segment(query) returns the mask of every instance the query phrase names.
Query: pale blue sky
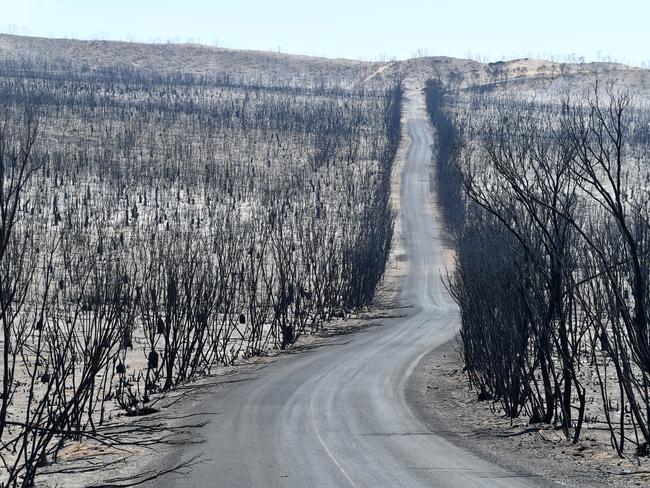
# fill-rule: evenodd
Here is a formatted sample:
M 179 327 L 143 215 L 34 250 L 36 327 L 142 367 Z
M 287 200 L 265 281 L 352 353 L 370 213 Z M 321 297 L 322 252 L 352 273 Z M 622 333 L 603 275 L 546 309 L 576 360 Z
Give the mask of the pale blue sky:
M 418 53 L 464 57 L 482 57 L 494 60 L 527 56 L 547 57 L 573 55 L 590 60 L 607 57 L 632 64 L 646 65 L 650 60 L 650 0 L 539 0 L 535 1 L 519 0 L 331 0 L 318 2 L 302 0 L 0 0 L 0 31 L 50 37 L 103 38 L 159 42 L 192 40 L 232 48 L 275 50 L 294 53 L 375 60 L 381 57 L 409 58 Z

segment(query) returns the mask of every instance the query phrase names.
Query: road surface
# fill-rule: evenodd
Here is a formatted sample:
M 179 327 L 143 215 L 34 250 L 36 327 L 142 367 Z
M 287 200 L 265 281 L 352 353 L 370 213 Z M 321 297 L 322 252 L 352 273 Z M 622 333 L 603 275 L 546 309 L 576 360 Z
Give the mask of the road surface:
M 402 300 L 412 306 L 405 309 L 408 316 L 387 320 L 382 325 L 338 338 L 327 346 L 277 361 L 257 373 L 212 394 L 197 410 L 218 412 L 202 433 L 206 441 L 161 462 L 164 466 L 201 452 L 209 460 L 193 467 L 187 476 L 158 480 L 154 486 L 203 487 L 519 487 L 541 486 L 541 482 L 500 468 L 453 444 L 424 424 L 406 403 L 405 392 L 409 374 L 424 355 L 450 339 L 458 327 L 457 309 L 451 304 L 441 281 L 441 272 L 444 268 L 440 228 L 434 214 L 430 190 L 429 168 L 433 135 L 424 111 L 422 95 L 412 91 L 407 97 L 405 135 L 410 141 L 402 172 L 401 209 L 403 247 L 409 270 L 402 284 Z

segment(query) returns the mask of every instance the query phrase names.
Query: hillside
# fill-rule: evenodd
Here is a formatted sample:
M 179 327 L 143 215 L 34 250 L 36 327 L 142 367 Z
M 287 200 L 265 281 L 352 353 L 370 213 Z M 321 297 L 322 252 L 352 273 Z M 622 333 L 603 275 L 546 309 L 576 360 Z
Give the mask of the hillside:
M 451 486 L 518 486 L 526 458 L 507 471 L 469 449 L 446 443 L 444 422 L 433 421 L 423 433 L 422 414 L 406 406 L 405 383 L 425 354 L 450 340 L 460 329 L 477 362 L 457 368 L 511 419 L 554 427 L 560 441 L 593 442 L 594 452 L 610 452 L 609 438 L 620 437 L 619 452 L 644 456 L 650 444 L 648 409 L 649 364 L 637 360 L 646 349 L 602 339 L 607 330 L 635 339 L 634 322 L 622 329 L 617 310 L 630 305 L 629 288 L 609 277 L 636 284 L 635 300 L 645 294 L 650 245 L 648 186 L 649 111 L 638 108 L 650 101 L 650 71 L 614 63 L 566 64 L 530 58 L 490 63 L 446 57 L 424 57 L 392 62 L 370 62 L 180 44 L 149 44 L 40 38 L 0 35 L 0 168 L 5 176 L 0 191 L 1 347 L 0 486 L 32 486 L 38 475 L 67 476 L 46 486 L 89 486 L 84 476 L 70 484 L 69 473 L 93 471 L 107 484 L 107 471 L 123 477 L 126 446 L 133 469 L 151 465 L 145 473 L 172 473 L 193 467 L 194 486 L 209 486 L 216 471 L 228 474 L 223 486 L 306 486 L 318 465 L 318 486 L 342 486 L 341 472 L 353 486 L 430 486 L 439 482 Z M 612 108 L 581 96 L 614 82 L 634 96 L 635 107 L 620 93 L 620 113 L 631 114 L 623 131 Z M 202 392 L 207 403 L 179 400 L 212 379 L 242 372 L 261 365 L 255 377 Z M 627 242 L 638 236 L 644 262 L 630 270 L 616 228 L 632 214 Z M 276 458 L 280 441 L 286 453 L 300 453 L 308 461 L 298 469 Z M 610 367 L 623 353 L 637 362 L 632 369 Z M 604 242 L 604 251 L 583 243 L 578 238 L 594 234 Z M 600 181 L 604 170 L 617 193 L 612 200 Z M 195 467 L 196 461 L 223 448 L 214 463 Z M 326 338 L 364 328 L 344 343 Z M 641 401 L 610 385 L 637 387 Z M 320 338 L 333 347 L 305 354 Z M 291 472 L 290 485 L 266 484 L 269 475 L 285 481 Z M 539 273 L 549 262 L 567 272 Z M 104 456 L 97 462 L 80 453 L 97 450 Z M 155 460 L 138 456 L 155 446 Z M 617 157 L 619 171 L 614 177 L 609 162 Z M 593 211 L 612 201 L 610 214 Z M 334 463 L 321 464 L 324 447 Z M 458 266 L 443 280 L 441 269 Z M 610 412 L 619 412 L 620 424 L 612 422 Z M 255 464 L 241 462 L 255 452 Z M 613 295 L 619 307 L 606 307 Z M 517 385 L 503 392 L 512 377 Z M 557 103 L 569 94 L 572 103 Z
M 237 78 L 258 78 L 263 81 L 278 80 L 295 83 L 317 83 L 336 80 L 346 84 L 352 84 L 365 78 L 375 69 L 375 64 L 349 60 L 320 58 L 269 52 L 235 50 L 191 44 L 147 44 L 112 41 L 89 41 L 27 37 L 0 34 L 0 58 L 5 59 L 30 59 L 80 63 L 92 68 L 108 65 L 173 73 L 177 72 L 210 76 L 226 75 Z
M 591 89 L 596 79 L 604 83 L 614 80 L 628 88 L 641 100 L 650 100 L 650 70 L 614 63 L 597 62 L 580 64 L 560 63 L 537 59 L 521 59 L 502 62 L 487 63 L 447 57 L 422 57 L 402 61 L 382 62 L 368 62 L 344 59 L 334 59 L 270 52 L 227 49 L 194 44 L 148 44 L 113 41 L 90 41 L 66 39 L 51 39 L 0 34 L 0 60 L 47 60 L 52 64 L 71 63 L 84 65 L 90 69 L 106 66 L 113 66 L 168 73 L 182 73 L 206 76 L 227 76 L 237 79 L 256 79 L 267 84 L 272 82 L 295 85 L 316 85 L 356 86 L 403 77 L 421 85 L 429 78 L 439 78 L 463 88 L 493 89 L 535 96 L 542 94 L 563 95 L 568 90 L 582 91 Z

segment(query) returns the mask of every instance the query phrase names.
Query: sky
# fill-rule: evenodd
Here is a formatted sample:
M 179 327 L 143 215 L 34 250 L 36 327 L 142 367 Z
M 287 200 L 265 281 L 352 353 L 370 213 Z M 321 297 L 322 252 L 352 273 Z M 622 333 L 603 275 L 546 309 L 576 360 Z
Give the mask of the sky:
M 539 57 L 555 59 L 613 60 L 646 67 L 650 62 L 650 0 L 390 0 L 330 0 L 326 1 L 286 0 L 0 0 L 0 32 L 47 37 L 129 40 L 147 42 L 196 42 L 230 48 L 280 51 L 289 53 L 371 60 L 403 59 L 423 55 L 442 55 L 492 61 L 524 57 Z

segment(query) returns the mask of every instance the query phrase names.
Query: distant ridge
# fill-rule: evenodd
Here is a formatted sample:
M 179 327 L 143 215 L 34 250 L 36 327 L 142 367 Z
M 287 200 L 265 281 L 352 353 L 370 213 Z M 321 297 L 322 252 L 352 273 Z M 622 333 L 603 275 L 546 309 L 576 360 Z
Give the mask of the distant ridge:
M 585 63 L 560 63 L 546 60 L 526 58 L 488 63 L 448 57 L 423 57 L 400 61 L 378 62 L 305 56 L 275 52 L 238 50 L 195 44 L 153 44 L 117 41 L 56 39 L 0 34 L 0 59 L 35 59 L 79 63 L 88 67 L 125 66 L 139 69 L 205 75 L 228 75 L 242 79 L 278 80 L 289 82 L 333 83 L 343 86 L 357 86 L 394 79 L 398 77 L 410 79 L 419 84 L 430 78 L 437 78 L 462 88 L 487 88 L 531 94 L 546 93 L 557 94 L 572 90 L 589 90 L 597 79 L 606 82 L 616 80 L 620 87 L 626 88 L 642 100 L 650 100 L 650 70 L 614 63 L 599 62 Z

